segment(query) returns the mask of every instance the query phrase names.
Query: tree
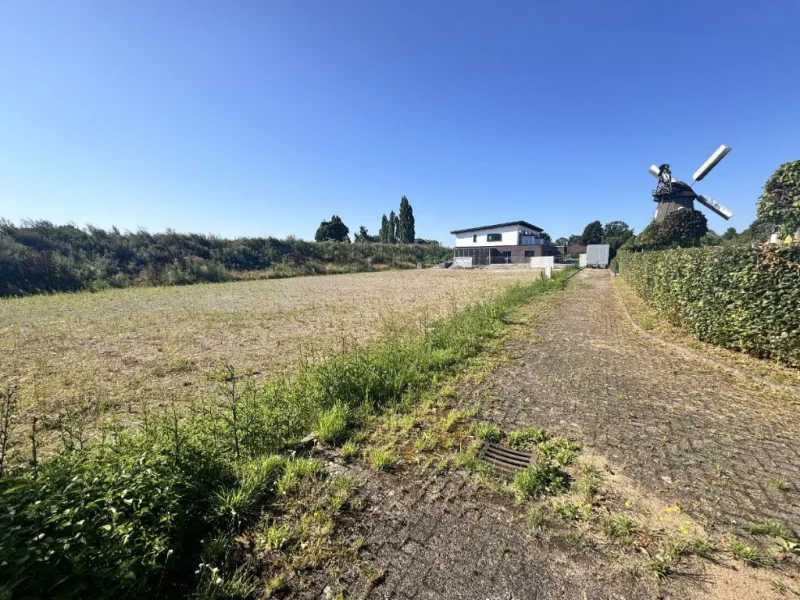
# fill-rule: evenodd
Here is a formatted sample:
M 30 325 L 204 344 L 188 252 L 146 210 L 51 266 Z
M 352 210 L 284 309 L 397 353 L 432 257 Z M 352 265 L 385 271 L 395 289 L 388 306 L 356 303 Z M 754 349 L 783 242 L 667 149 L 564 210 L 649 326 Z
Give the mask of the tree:
M 567 243 L 569 245 L 582 244 L 582 236 L 577 234 L 573 234 L 569 236 Z
M 555 245 L 558 246 L 566 246 L 569 242 L 568 238 L 564 237 L 560 237 L 555 241 Z
M 361 225 L 358 232 L 354 235 L 354 243 L 365 243 L 371 241 L 371 237 L 368 232 L 367 228 L 365 226 Z
M 397 218 L 394 211 L 391 211 L 389 217 L 389 226 L 388 230 L 389 236 L 388 243 L 397 243 Z
M 603 226 L 602 235 L 603 239 L 619 237 L 623 236 L 628 237 L 633 234 L 632 230 L 624 221 L 612 221 Z
M 543 239 L 546 244 L 550 244 L 551 242 L 551 235 L 545 232 L 541 232 L 539 235 L 540 238 Z
M 381 243 L 389 243 L 389 222 L 385 214 L 382 214 L 381 225 L 379 232 L 379 239 Z
M 603 228 L 602 239 L 602 243 L 609 245 L 611 259 L 615 256 L 618 249 L 630 239 L 634 234 L 632 229 L 624 221 L 613 221 L 606 224 Z
M 603 230 L 601 222 L 598 220 L 590 223 L 586 226 L 582 235 L 581 240 L 583 244 L 597 244 L 601 243 L 602 239 Z
M 734 227 L 730 227 L 722 234 L 722 238 L 725 240 L 731 240 L 735 239 L 737 235 L 737 231 Z
M 333 215 L 330 221 L 322 221 L 315 234 L 315 239 L 317 242 L 326 241 L 334 241 L 349 242 L 349 229 L 337 215 Z
M 405 196 L 402 196 L 400 203 L 400 207 L 398 217 L 397 237 L 399 242 L 409 244 L 414 243 L 415 237 L 415 221 L 413 213 L 413 209 Z
M 757 205 L 757 218 L 763 222 L 772 222 L 778 225 L 781 237 L 798 234 L 800 236 L 800 160 L 782 164 L 768 179 Z
M 666 245 L 695 246 L 700 243 L 700 239 L 708 233 L 707 219 L 704 214 L 696 210 L 691 210 L 683 209 L 672 213 L 666 216 L 660 224 L 660 228 L 663 235 L 663 243 Z

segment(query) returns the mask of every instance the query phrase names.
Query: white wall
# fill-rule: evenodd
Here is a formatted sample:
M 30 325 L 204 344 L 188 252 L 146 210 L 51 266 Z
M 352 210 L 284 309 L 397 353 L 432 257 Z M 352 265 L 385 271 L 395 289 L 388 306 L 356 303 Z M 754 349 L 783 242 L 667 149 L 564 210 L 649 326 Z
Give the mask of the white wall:
M 531 267 L 536 268 L 541 268 L 545 269 L 554 267 L 554 256 L 542 256 L 540 257 L 532 257 L 530 260 Z
M 457 248 L 468 247 L 484 247 L 501 246 L 518 245 L 519 241 L 518 233 L 521 231 L 527 231 L 527 229 L 518 225 L 514 225 L 497 228 L 493 228 L 455 234 Z M 487 235 L 493 233 L 501 233 L 502 237 L 501 241 L 495 242 L 487 242 Z M 477 236 L 476 241 L 473 241 L 473 236 Z

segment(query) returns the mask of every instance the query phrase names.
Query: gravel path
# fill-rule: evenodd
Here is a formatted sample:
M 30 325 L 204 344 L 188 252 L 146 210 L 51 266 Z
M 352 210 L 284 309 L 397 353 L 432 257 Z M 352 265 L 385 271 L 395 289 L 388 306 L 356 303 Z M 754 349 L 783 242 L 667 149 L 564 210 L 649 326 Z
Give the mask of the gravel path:
M 606 272 L 583 271 L 526 337 L 512 340 L 506 347 L 513 360 L 492 372 L 477 389 L 463 390 L 461 396 L 480 399 L 494 420 L 507 430 L 536 425 L 578 441 L 588 453 L 604 456 L 612 467 L 635 482 L 642 492 L 681 506 L 714 533 L 732 530 L 754 520 L 777 519 L 800 532 L 800 424 L 797 407 L 774 392 L 649 341 L 633 328 Z M 369 474 L 364 491 L 371 507 L 356 526 L 366 539 L 365 550 L 382 576 L 367 590 L 350 589 L 354 596 L 385 598 L 671 598 L 706 597 L 702 581 L 694 581 L 690 593 L 685 586 L 663 588 L 584 546 L 535 539 L 521 509 L 502 499 L 476 490 L 462 473 L 424 474 L 413 468 L 398 474 Z

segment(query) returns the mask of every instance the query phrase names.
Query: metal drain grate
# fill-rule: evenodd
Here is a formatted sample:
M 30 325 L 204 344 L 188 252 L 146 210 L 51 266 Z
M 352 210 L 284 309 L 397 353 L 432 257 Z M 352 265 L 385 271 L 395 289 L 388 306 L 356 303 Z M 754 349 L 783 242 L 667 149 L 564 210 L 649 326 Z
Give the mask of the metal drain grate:
M 513 475 L 516 471 L 520 471 L 536 463 L 538 459 L 538 453 L 527 451 L 514 450 L 492 443 L 484 443 L 479 454 L 479 458 L 488 463 L 500 471 L 507 475 Z

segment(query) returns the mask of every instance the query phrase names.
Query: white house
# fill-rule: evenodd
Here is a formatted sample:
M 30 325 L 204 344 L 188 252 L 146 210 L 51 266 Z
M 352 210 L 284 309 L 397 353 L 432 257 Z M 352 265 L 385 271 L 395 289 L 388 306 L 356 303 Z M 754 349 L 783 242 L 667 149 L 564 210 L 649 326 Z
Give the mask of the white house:
M 523 221 L 511 222 L 450 231 L 456 237 L 454 257 L 471 257 L 473 265 L 483 265 L 497 263 L 522 263 L 529 262 L 530 258 L 536 256 L 551 256 L 555 254 L 555 248 L 541 237 L 542 229 L 530 223 Z

